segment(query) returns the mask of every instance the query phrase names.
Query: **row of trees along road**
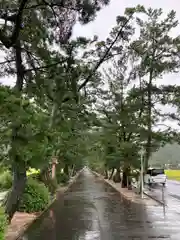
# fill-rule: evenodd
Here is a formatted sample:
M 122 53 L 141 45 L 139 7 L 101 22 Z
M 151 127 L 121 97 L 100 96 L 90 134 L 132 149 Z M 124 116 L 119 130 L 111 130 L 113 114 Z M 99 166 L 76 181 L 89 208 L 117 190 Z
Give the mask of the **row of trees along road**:
M 94 65 L 83 56 L 77 57 L 77 51 L 87 48 L 91 41 L 83 38 L 79 38 L 73 41 L 71 37 L 73 26 L 78 18 L 81 24 L 86 24 L 94 19 L 97 13 L 103 6 L 108 4 L 109 0 L 99 0 L 94 3 L 83 1 L 68 1 L 54 0 L 50 1 L 42 0 L 34 1 L 26 0 L 12 1 L 6 0 L 1 2 L 0 17 L 0 50 L 5 54 L 5 60 L 0 63 L 1 67 L 0 73 L 2 77 L 16 77 L 16 83 L 13 89 L 1 86 L 1 147 L 5 149 L 9 148 L 8 157 L 3 156 L 3 160 L 10 166 L 14 177 L 13 180 L 12 190 L 8 197 L 6 207 L 6 212 L 9 216 L 10 221 L 17 208 L 26 184 L 26 170 L 30 167 L 38 167 L 44 170 L 53 156 L 58 156 L 59 162 L 63 165 L 66 172 L 68 172 L 68 167 L 74 165 L 78 166 L 83 153 L 83 134 L 80 134 L 88 127 L 90 118 L 86 110 L 87 106 L 91 103 L 83 90 L 88 82 L 94 84 L 93 78 L 87 79 L 91 73 Z
M 178 26 L 178 22 L 175 18 L 175 12 L 171 11 L 164 19 L 162 9 L 144 9 L 143 7 L 137 9 L 141 12 L 134 14 L 124 29 L 123 34 L 116 42 L 109 53 L 109 64 L 106 64 L 102 76 L 106 86 L 102 89 L 97 90 L 98 97 L 95 110 L 98 113 L 100 124 L 92 134 L 96 140 L 92 146 L 90 159 L 91 165 L 94 169 L 105 170 L 105 176 L 111 178 L 115 169 L 116 171 L 115 181 L 120 181 L 120 169 L 124 170 L 122 182 L 124 187 L 127 187 L 127 176 L 130 175 L 130 169 L 140 167 L 140 149 L 144 150 L 145 169 L 147 169 L 149 160 L 152 154 L 167 143 L 179 142 L 179 133 L 170 126 L 164 124 L 167 120 L 174 121 L 179 125 L 179 86 L 167 85 L 161 85 L 159 82 L 165 74 L 172 73 L 179 71 L 179 67 L 180 61 L 179 57 L 180 43 L 180 36 L 171 37 L 172 30 Z M 116 38 L 120 23 L 121 18 L 117 17 L 117 25 L 111 31 L 107 40 L 98 44 L 99 53 L 110 44 Z M 164 111 L 164 106 L 172 107 L 173 113 Z M 113 170 L 109 177 L 108 170 Z M 99 157 L 94 158 L 94 154 Z
M 154 126 L 161 120 L 168 118 L 178 121 L 179 107 L 178 103 L 179 91 L 178 86 L 158 86 L 157 81 L 163 74 L 177 71 L 179 67 L 179 51 L 180 41 L 179 37 L 170 38 L 170 31 L 178 25 L 173 11 L 162 21 L 162 10 L 145 9 L 141 6 L 126 9 L 124 16 L 117 16 L 117 24 L 112 30 L 106 41 L 99 41 L 97 37 L 90 39 L 80 37 L 74 40 L 70 37 L 77 18 L 83 24 L 92 21 L 103 5 L 107 5 L 109 1 L 103 0 L 92 3 L 85 1 L 34 1 L 24 0 L 11 2 L 7 0 L 1 4 L 0 17 L 0 49 L 6 58 L 1 63 L 0 73 L 2 77 L 16 77 L 16 82 L 14 88 L 0 86 L 0 95 L 1 129 L 0 134 L 1 164 L 9 166 L 13 174 L 13 183 L 11 192 L 8 196 L 6 207 L 6 212 L 11 219 L 17 208 L 26 184 L 26 170 L 30 167 L 40 168 L 44 173 L 52 156 L 57 156 L 60 166 L 64 168 L 66 173 L 73 168 L 79 169 L 87 160 L 92 168 L 116 169 L 118 175 L 120 167 L 123 167 L 123 182 L 125 187 L 128 173 L 130 167 L 139 167 L 139 149 L 143 146 L 146 151 L 146 167 L 151 153 L 156 150 L 162 145 L 173 140 L 178 142 L 178 134 L 169 128 L 165 130 L 154 130 Z M 176 107 L 176 114 L 163 114 L 157 107 L 157 103 L 164 105 L 169 104 Z M 103 63 L 106 67 L 105 71 L 99 70 Z

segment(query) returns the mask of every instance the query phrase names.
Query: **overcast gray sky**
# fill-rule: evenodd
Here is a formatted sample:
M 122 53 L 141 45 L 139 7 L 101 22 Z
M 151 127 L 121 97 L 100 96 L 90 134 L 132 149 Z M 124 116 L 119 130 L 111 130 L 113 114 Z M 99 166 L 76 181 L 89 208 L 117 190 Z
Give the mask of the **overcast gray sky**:
M 163 8 L 163 11 L 165 14 L 172 10 L 175 10 L 177 15 L 176 16 L 179 21 L 180 21 L 180 9 L 178 6 L 180 5 L 180 1 L 178 0 L 148 0 L 150 1 L 144 0 L 111 0 L 111 4 L 100 12 L 97 17 L 96 20 L 87 26 L 83 26 L 83 28 L 81 25 L 77 24 L 74 29 L 74 36 L 80 36 L 78 35 L 84 36 L 91 37 L 95 35 L 98 35 L 100 39 L 104 40 L 108 35 L 113 26 L 116 24 L 116 16 L 121 15 L 123 15 L 124 11 L 126 7 L 134 7 L 139 4 L 146 6 L 144 7 L 159 8 Z M 180 74 L 178 73 L 176 74 L 170 74 L 164 75 L 164 77 L 163 78 L 158 80 L 159 85 L 160 84 L 173 84 L 180 85 Z M 163 124 L 167 124 L 169 126 L 179 129 L 179 126 L 174 122 L 167 121 L 163 122 Z M 165 112 L 172 112 L 175 110 L 170 107 L 166 106 L 160 108 Z M 175 36 L 180 35 L 180 26 L 179 26 L 171 33 Z
M 79 36 L 93 37 L 94 35 L 98 35 L 100 39 L 105 40 L 113 26 L 116 24 L 116 16 L 119 15 L 123 15 L 124 11 L 126 7 L 134 7 L 139 4 L 144 6 L 146 7 L 159 8 L 163 8 L 163 12 L 166 13 L 173 9 L 177 12 L 177 18 L 180 22 L 180 7 L 178 7 L 180 3 L 180 0 L 148 0 L 150 1 L 144 0 L 111 0 L 111 1 L 110 5 L 106 7 L 98 13 L 96 20 L 89 24 L 84 26 L 77 24 L 74 28 L 73 35 L 74 37 Z M 180 82 L 179 77 L 179 73 L 175 74 L 164 75 L 163 79 L 158 80 L 159 84 L 175 84 L 179 85 Z M 14 83 L 14 79 L 12 78 L 7 78 L 0 80 L 0 82 L 1 82 L 7 85 L 13 85 Z M 180 33 L 180 26 L 178 26 L 176 30 L 173 33 L 173 35 L 179 35 Z M 167 112 L 169 110 L 167 106 L 166 108 Z M 0 61 L 2 58 L 1 57 L 0 55 Z
M 134 7 L 139 4 L 144 6 L 146 7 L 159 8 L 163 8 L 163 13 L 167 13 L 172 10 L 175 10 L 177 13 L 177 18 L 180 22 L 180 6 L 180 0 L 148 0 L 150 1 L 144 0 L 111 0 L 111 1 L 110 5 L 99 12 L 97 17 L 95 21 L 85 26 L 84 26 L 77 24 L 76 25 L 73 32 L 74 36 L 84 36 L 91 37 L 95 35 L 98 35 L 100 39 L 105 40 L 105 39 L 112 28 L 116 23 L 116 16 L 121 15 L 123 15 L 124 11 L 126 7 Z M 159 84 L 178 84 L 178 86 L 180 82 L 179 78 L 179 74 L 172 74 L 164 76 L 164 78 L 159 80 Z M 173 33 L 173 35 L 180 35 L 180 26 L 178 26 L 176 30 Z
M 159 8 L 163 8 L 163 11 L 165 14 L 172 10 L 176 10 L 177 18 L 180 22 L 180 8 L 178 7 L 180 4 L 180 0 L 148 0 L 150 1 L 144 0 L 111 0 L 111 4 L 110 5 L 99 12 L 97 17 L 95 21 L 86 26 L 82 26 L 78 24 L 75 26 L 74 31 L 74 36 L 79 36 L 79 35 L 83 36 L 92 37 L 95 35 L 98 35 L 100 39 L 104 40 L 108 35 L 113 26 L 116 24 L 116 16 L 119 15 L 123 15 L 124 11 L 126 7 L 134 7 L 139 4 L 146 6 L 144 7 Z M 170 74 L 166 75 L 161 79 L 157 80 L 159 84 L 173 84 L 180 85 L 179 73 L 175 74 Z M 177 129 L 179 129 L 179 127 L 175 122 L 165 121 L 163 123 L 173 127 Z M 165 112 L 170 112 L 174 110 L 170 107 L 166 106 L 160 108 Z M 180 26 L 178 26 L 176 30 L 174 30 L 172 34 L 176 36 L 180 34 Z
M 180 8 L 178 7 L 180 3 L 180 0 L 148 0 L 150 1 L 144 0 L 111 0 L 111 1 L 110 5 L 106 7 L 98 13 L 98 15 L 95 21 L 89 24 L 84 26 L 77 24 L 74 28 L 73 35 L 76 36 L 80 36 L 93 37 L 94 35 L 98 35 L 100 39 L 105 39 L 112 28 L 116 23 L 116 16 L 119 15 L 123 15 L 124 11 L 126 7 L 134 7 L 139 4 L 143 5 L 146 7 L 159 8 L 163 8 L 163 11 L 166 13 L 173 9 L 177 12 L 177 18 L 180 22 Z M 161 80 L 160 79 L 159 83 L 167 84 L 171 83 L 172 84 L 179 84 L 179 74 L 173 74 L 166 76 Z M 13 85 L 14 83 L 14 79 L 12 78 L 4 78 L 6 79 L 1 79 L 0 82 L 1 82 L 8 85 Z M 178 26 L 176 31 L 173 33 L 176 35 L 180 34 L 180 26 Z M 0 61 L 2 59 L 1 55 L 0 57 Z
M 105 39 L 110 31 L 112 27 L 112 26 L 116 24 L 116 16 L 119 15 L 123 15 L 124 11 L 126 7 L 134 7 L 138 5 L 138 4 L 143 5 L 146 7 L 158 8 L 162 8 L 165 13 L 169 12 L 171 10 L 175 10 L 177 13 L 177 17 L 180 21 L 180 8 L 177 7 L 180 3 L 180 1 L 178 0 L 148 0 L 150 1 L 144 0 L 111 0 L 111 1 L 110 5 L 106 7 L 98 13 L 98 16 L 97 16 L 95 21 L 83 27 L 80 25 L 76 25 L 74 29 L 74 35 L 78 36 L 80 35 L 89 36 L 98 35 L 101 39 Z M 177 34 L 179 34 L 180 26 L 176 33 Z

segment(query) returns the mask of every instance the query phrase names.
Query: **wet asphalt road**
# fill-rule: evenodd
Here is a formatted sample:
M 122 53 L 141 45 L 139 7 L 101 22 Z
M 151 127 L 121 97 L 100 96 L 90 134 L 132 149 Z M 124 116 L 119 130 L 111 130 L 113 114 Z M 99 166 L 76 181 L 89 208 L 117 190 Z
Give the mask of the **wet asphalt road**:
M 159 200 L 163 202 L 167 205 L 169 206 L 176 205 L 176 207 L 179 206 L 179 214 L 180 212 L 180 182 L 173 180 L 167 180 L 166 186 L 164 188 L 163 186 L 159 184 L 155 185 L 150 188 L 147 188 L 151 191 L 145 191 L 150 195 L 154 197 L 154 198 Z
M 25 240 L 122 240 L 148 240 L 152 239 L 161 240 L 173 239 L 180 240 L 180 215 L 170 211 L 165 213 L 163 208 L 161 206 L 155 207 L 151 206 L 147 207 L 137 204 L 128 202 L 122 198 L 118 192 L 97 177 L 96 177 L 87 169 L 80 174 L 77 180 L 63 197 L 61 195 L 46 213 L 41 216 L 26 232 L 23 237 L 18 239 Z
M 167 182 L 166 191 L 168 195 L 173 196 L 177 199 L 180 200 L 180 182 L 172 180 L 167 180 Z

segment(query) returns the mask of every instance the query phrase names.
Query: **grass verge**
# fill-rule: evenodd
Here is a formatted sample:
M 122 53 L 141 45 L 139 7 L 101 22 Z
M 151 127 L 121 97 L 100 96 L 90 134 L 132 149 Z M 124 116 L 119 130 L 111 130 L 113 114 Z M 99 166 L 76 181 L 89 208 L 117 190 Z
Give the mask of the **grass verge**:
M 167 169 L 169 170 L 165 170 L 166 175 L 168 179 L 180 181 L 180 170 L 175 170 Z

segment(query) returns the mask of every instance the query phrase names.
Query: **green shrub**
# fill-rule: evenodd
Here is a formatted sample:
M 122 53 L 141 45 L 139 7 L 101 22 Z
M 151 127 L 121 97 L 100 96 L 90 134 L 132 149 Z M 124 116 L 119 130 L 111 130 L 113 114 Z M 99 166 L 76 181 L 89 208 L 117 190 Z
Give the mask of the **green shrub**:
M 28 176 L 40 173 L 40 170 L 33 168 L 29 168 L 27 172 L 27 176 Z
M 40 173 L 33 173 L 27 177 L 30 178 L 34 179 L 38 181 L 40 181 Z
M 56 190 L 57 190 L 58 184 L 56 178 L 52 179 L 49 179 L 47 183 L 46 184 L 47 188 L 48 186 L 49 191 L 51 194 L 55 194 Z
M 61 183 L 66 184 L 68 182 L 69 178 L 65 173 L 58 172 L 56 173 L 57 183 L 60 184 Z
M 50 199 L 48 188 L 42 183 L 41 183 L 34 179 L 29 178 L 23 195 L 20 203 L 19 210 L 19 211 L 31 213 L 29 212 L 39 212 L 44 210 L 48 204 Z
M 7 227 L 8 223 L 7 218 L 4 212 L 4 210 L 1 206 L 0 209 L 0 240 L 4 240 L 5 238 L 5 231 Z
M 10 172 L 8 171 L 6 171 L 1 174 L 0 175 L 0 189 L 3 190 L 7 190 L 11 188 L 12 184 L 12 176 Z

